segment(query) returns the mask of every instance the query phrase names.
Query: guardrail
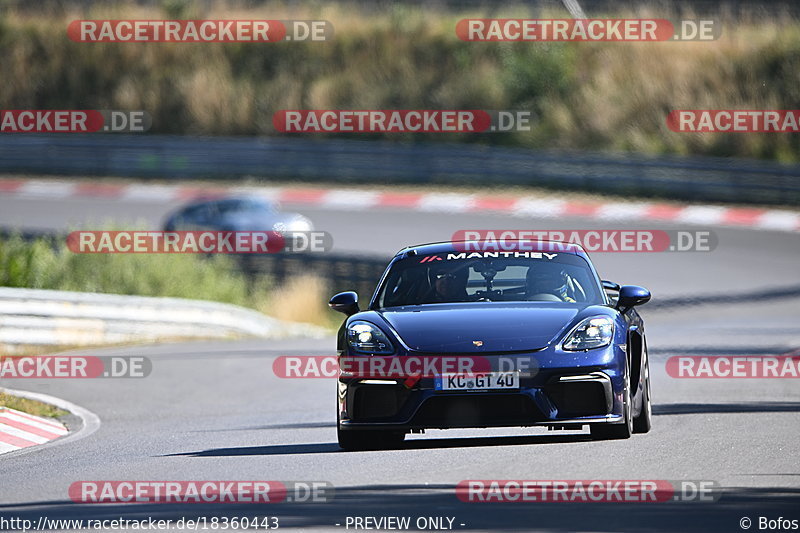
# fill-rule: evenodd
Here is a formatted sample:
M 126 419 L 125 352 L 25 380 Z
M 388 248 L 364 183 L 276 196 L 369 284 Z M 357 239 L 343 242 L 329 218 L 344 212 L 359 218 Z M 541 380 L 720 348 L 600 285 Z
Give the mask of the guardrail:
M 75 176 L 120 176 L 174 180 L 185 179 L 239 179 L 245 177 L 362 183 L 428 183 L 501 186 L 506 185 L 531 186 L 702 201 L 788 205 L 800 203 L 800 166 L 764 161 L 673 156 L 649 157 L 632 154 L 567 153 L 471 144 L 408 143 L 333 139 L 313 140 L 298 138 L 203 138 L 157 135 L 6 135 L 0 139 L 0 173 L 24 173 Z
M 86 345 L 185 338 L 224 338 L 236 336 L 252 336 L 266 338 L 278 338 L 296 335 L 319 336 L 326 334 L 323 329 L 307 325 L 282 322 L 247 309 L 232 305 L 196 300 L 57 291 L 0 287 L 0 345 Z
M 248 254 L 234 255 L 238 267 L 252 282 L 265 275 L 275 284 L 283 284 L 290 278 L 299 274 L 317 276 L 322 278 L 331 294 L 347 290 L 357 291 L 362 301 L 371 297 L 391 257 L 336 254 L 327 253 L 323 255 L 311 253 L 278 253 L 274 254 Z M 0 228 L 0 240 L 15 235 L 27 240 L 41 239 L 54 245 L 65 242 L 66 234 L 42 230 L 17 231 Z
M 240 258 L 241 269 L 253 279 L 267 275 L 275 284 L 281 284 L 291 277 L 299 274 L 316 276 L 323 279 L 330 294 L 350 290 L 357 291 L 362 302 L 367 301 L 372 295 L 388 263 L 391 258 L 344 255 L 290 254 L 272 254 L 268 255 L 245 255 Z

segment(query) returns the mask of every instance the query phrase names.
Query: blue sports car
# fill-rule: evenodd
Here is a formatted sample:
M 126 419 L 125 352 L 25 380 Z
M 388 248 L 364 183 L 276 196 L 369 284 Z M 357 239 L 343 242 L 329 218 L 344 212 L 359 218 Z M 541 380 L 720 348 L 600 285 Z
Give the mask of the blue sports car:
M 588 424 L 594 439 L 624 439 L 651 429 L 650 379 L 644 322 L 634 308 L 650 300 L 648 289 L 601 280 L 585 251 L 575 244 L 548 243 L 547 251 L 526 250 L 523 244 L 513 251 L 474 251 L 469 242 L 448 242 L 406 247 L 391 260 L 366 310 L 360 310 L 355 292 L 338 293 L 328 302 L 331 308 L 348 315 L 339 332 L 338 349 L 341 372 L 338 381 L 337 414 L 339 446 L 347 450 L 387 448 L 400 445 L 407 433 L 421 433 L 427 429 L 544 426 L 554 429 L 581 429 Z M 437 360 L 428 366 L 425 358 Z

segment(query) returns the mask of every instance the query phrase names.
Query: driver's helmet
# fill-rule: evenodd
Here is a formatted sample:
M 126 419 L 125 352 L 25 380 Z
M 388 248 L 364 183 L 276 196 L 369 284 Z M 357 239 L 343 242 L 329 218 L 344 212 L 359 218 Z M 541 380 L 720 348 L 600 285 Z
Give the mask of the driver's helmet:
M 526 277 L 526 294 L 529 296 L 537 294 L 552 294 L 560 298 L 565 301 L 573 301 L 569 296 L 569 292 L 566 274 L 559 265 L 550 263 L 542 263 L 529 267 Z
M 431 285 L 434 289 L 435 293 L 439 298 L 447 300 L 458 300 L 463 299 L 466 295 L 466 287 L 469 274 L 467 268 L 450 268 L 437 266 L 430 269 L 429 273 Z

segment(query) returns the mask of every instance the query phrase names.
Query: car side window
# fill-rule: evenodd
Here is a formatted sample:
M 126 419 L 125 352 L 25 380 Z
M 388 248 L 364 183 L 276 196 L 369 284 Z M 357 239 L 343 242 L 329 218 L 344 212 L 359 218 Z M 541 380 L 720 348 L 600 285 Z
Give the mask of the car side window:
M 197 218 L 197 214 L 201 206 L 190 206 L 178 213 L 178 219 L 188 222 L 194 222 Z

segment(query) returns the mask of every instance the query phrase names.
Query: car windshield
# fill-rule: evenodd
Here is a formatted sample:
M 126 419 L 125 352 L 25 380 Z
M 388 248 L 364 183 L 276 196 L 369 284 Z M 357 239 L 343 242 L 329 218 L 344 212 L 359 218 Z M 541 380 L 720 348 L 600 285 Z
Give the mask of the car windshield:
M 514 257 L 514 253 L 462 253 L 456 252 L 427 255 L 416 255 L 394 262 L 379 291 L 377 302 L 379 308 L 425 304 L 488 301 L 521 302 L 529 301 L 592 304 L 605 304 L 599 281 L 585 259 L 573 254 L 561 253 L 545 254 L 532 252 L 526 257 Z
M 216 202 L 216 210 L 222 215 L 240 212 L 264 212 L 275 213 L 275 208 L 270 203 L 262 200 L 254 199 L 229 199 Z

